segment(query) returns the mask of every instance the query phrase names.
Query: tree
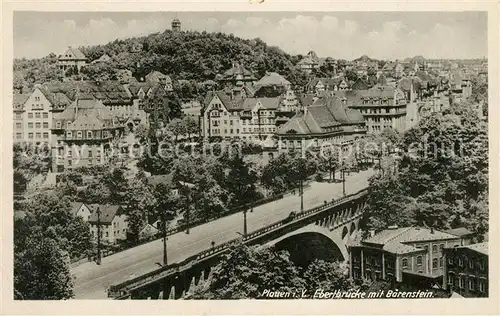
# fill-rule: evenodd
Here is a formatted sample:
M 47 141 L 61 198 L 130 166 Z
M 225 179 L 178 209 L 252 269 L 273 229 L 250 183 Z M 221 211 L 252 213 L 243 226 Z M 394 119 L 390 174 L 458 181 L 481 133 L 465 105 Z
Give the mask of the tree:
M 141 123 L 138 124 L 135 129 L 135 136 L 139 138 L 141 142 L 141 143 L 145 143 L 147 141 L 149 134 L 149 126 L 146 124 L 141 122 Z
M 291 261 L 288 253 L 284 251 L 278 252 L 274 252 L 269 248 L 248 247 L 241 245 L 233 247 L 229 253 L 222 255 L 221 261 L 213 268 L 212 277 L 208 281 L 205 286 L 199 287 L 186 294 L 186 299 L 255 299 L 260 298 L 264 290 L 275 291 L 298 292 L 306 286 L 305 282 L 300 276 L 300 270 Z
M 306 288 L 309 293 L 314 293 L 317 289 L 321 289 L 332 292 L 336 290 L 342 291 L 346 291 L 353 288 L 354 284 L 350 281 L 346 275 L 347 270 L 341 266 L 338 262 L 328 262 L 320 260 L 315 260 L 308 266 L 303 274 L 303 277 L 306 282 Z
M 206 220 L 217 217 L 226 211 L 227 192 L 208 174 L 204 174 L 203 177 L 198 180 L 192 197 L 187 200 L 183 200 L 187 207 L 191 207 L 188 203 L 192 203 L 197 219 Z
M 336 170 L 340 167 L 340 157 L 341 153 L 340 149 L 336 146 L 330 146 L 327 148 L 322 148 L 319 155 L 318 167 L 320 171 L 324 172 L 328 172 L 329 176 L 329 180 L 331 181 L 335 180 L 335 174 Z
M 73 278 L 70 271 L 68 258 L 64 251 L 59 248 L 56 241 L 50 238 L 38 235 L 28 238 L 24 250 L 14 253 L 14 279 L 15 299 L 30 300 L 54 300 L 69 299 L 74 296 L 73 289 Z
M 225 187 L 231 195 L 231 205 L 236 206 L 244 204 L 253 201 L 257 197 L 256 186 L 257 177 L 255 171 L 250 168 L 248 164 L 244 162 L 243 158 L 239 155 L 235 155 L 229 160 L 228 167 L 229 171 L 226 180 Z
M 190 141 L 192 140 L 192 135 L 195 134 L 195 135 L 198 134 L 199 130 L 199 122 L 194 116 L 190 115 L 186 115 L 185 117 L 184 115 L 183 121 L 185 126 L 186 132 L 188 136 Z
M 147 182 L 147 178 L 139 177 L 133 178 L 126 192 L 122 205 L 124 205 L 127 216 L 128 226 L 128 237 L 133 242 L 137 242 L 139 239 L 139 235 L 140 231 L 149 218 L 149 213 L 156 203 L 156 198 Z

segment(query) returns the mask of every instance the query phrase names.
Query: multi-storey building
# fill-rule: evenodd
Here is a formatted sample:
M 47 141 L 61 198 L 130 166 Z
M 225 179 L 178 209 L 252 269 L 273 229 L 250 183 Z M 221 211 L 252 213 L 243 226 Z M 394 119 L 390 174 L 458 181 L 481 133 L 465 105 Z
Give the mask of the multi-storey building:
M 307 73 L 311 73 L 314 69 L 318 69 L 319 68 L 321 64 L 319 59 L 314 51 L 310 51 L 303 59 L 298 62 L 297 67 L 298 67 L 302 70 Z
M 232 68 L 228 69 L 224 74 L 218 75 L 216 79 L 218 83 L 222 88 L 226 87 L 231 88 L 235 86 L 241 87 L 241 86 L 254 84 L 256 80 L 255 76 L 248 70 L 238 63 L 233 63 Z
M 24 141 L 25 136 L 24 134 L 23 121 L 23 117 L 24 107 L 26 102 L 30 96 L 30 94 L 14 94 L 13 97 L 13 142 L 19 142 Z
M 121 240 L 125 240 L 127 237 L 128 224 L 127 220 L 127 216 L 124 212 L 122 207 L 118 205 L 92 205 L 91 207 L 93 211 L 88 221 L 90 225 L 90 230 L 93 238 L 96 239 L 100 230 L 101 242 L 111 244 L 115 244 Z M 99 210 L 101 214 L 98 214 Z
M 65 53 L 59 56 L 57 63 L 60 69 L 64 72 L 71 68 L 74 68 L 78 70 L 79 73 L 80 69 L 87 64 L 87 58 L 79 49 L 69 46 Z
M 346 79 L 342 77 L 337 77 L 335 78 L 314 78 L 307 84 L 306 89 L 307 93 L 313 93 L 319 95 L 326 91 L 346 91 L 350 89 L 349 85 Z
M 441 285 L 445 262 L 443 251 L 446 247 L 461 246 L 461 238 L 457 236 L 429 228 L 411 227 L 398 228 L 394 226 L 382 231 L 364 240 L 352 242 L 349 247 L 350 257 L 349 263 L 350 267 L 350 277 L 359 280 L 365 279 L 372 280 L 380 280 L 390 282 L 399 287 L 411 288 L 414 286 L 421 289 Z
M 351 109 L 344 105 L 338 97 L 332 96 L 325 96 L 318 99 L 310 107 L 304 107 L 302 111 L 298 113 L 287 122 L 278 128 L 276 135 L 279 140 L 279 149 L 286 151 L 295 151 L 307 148 L 319 150 L 324 143 L 341 146 L 345 146 L 352 143 L 355 139 L 363 137 L 366 133 L 365 121 L 359 111 Z
M 68 106 L 70 101 L 65 95 L 58 93 L 52 93 L 45 90 L 38 85 L 31 94 L 14 95 L 14 140 L 19 141 L 24 141 L 37 144 L 50 142 L 52 122 L 52 113 Z
M 365 120 L 368 133 L 378 133 L 387 128 L 394 129 L 401 132 L 406 129 L 406 109 L 407 101 L 403 92 L 399 89 L 385 85 L 377 85 L 367 90 L 355 90 L 343 92 L 339 91 L 333 94 L 341 98 L 342 102 L 351 108 L 359 111 L 363 116 Z
M 133 94 L 128 84 L 123 84 L 113 81 L 104 81 L 99 83 L 88 81 L 73 82 L 53 83 L 46 84 L 41 88 L 48 93 L 61 95 L 62 93 L 71 100 L 75 100 L 78 91 L 90 95 L 95 99 L 101 101 L 103 105 L 111 111 L 113 117 L 118 119 L 123 122 L 126 122 L 130 129 L 142 121 L 146 119 L 146 112 L 140 108 L 140 98 Z
M 280 109 L 280 104 L 281 98 L 277 97 L 273 98 L 248 98 L 234 97 L 229 89 L 221 91 L 209 92 L 204 102 L 204 106 L 201 113 L 201 129 L 203 137 L 221 137 L 225 139 L 238 138 L 249 140 L 262 140 L 268 138 L 276 132 L 276 111 Z
M 465 297 L 488 297 L 488 242 L 472 244 L 459 247 L 449 247 L 444 249 L 444 262 L 445 262 L 443 278 L 443 288 L 451 292 L 455 292 Z
M 102 101 L 96 99 L 92 96 L 80 94 L 73 103 L 60 113 L 54 113 L 53 117 L 52 134 L 52 172 L 63 172 L 64 170 L 82 166 L 90 166 L 107 162 L 109 154 L 112 150 L 111 142 L 122 135 L 124 127 L 114 118 L 110 109 L 103 105 Z

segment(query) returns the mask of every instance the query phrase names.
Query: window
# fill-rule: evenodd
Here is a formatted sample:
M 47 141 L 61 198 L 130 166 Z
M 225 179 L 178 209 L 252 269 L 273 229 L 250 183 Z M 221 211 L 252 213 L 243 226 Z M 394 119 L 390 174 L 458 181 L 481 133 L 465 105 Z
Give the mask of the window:
M 33 127 L 33 122 L 28 122 L 28 128 L 32 129 Z
M 469 266 L 469 268 L 472 269 L 474 268 L 474 260 L 470 259 L 468 260 Z
M 18 122 L 16 124 L 16 128 L 19 129 L 23 128 L 22 127 L 22 123 Z
M 454 274 L 451 272 L 449 272 L 448 275 L 447 283 L 448 285 L 452 285 L 453 283 Z
M 452 257 L 449 257 L 448 259 L 448 263 L 449 265 L 453 265 L 454 263 L 454 261 Z
M 88 157 L 91 158 L 93 154 L 93 153 L 90 149 L 88 152 Z
M 408 260 L 407 258 L 403 258 L 402 261 L 402 265 L 403 269 L 406 269 L 408 266 Z
M 474 280 L 473 278 L 469 278 L 468 281 L 468 286 L 469 290 L 474 290 Z
M 444 259 L 445 258 L 441 257 L 439 259 L 439 266 L 442 267 L 443 267 L 443 263 Z
M 68 166 L 71 166 L 72 164 L 72 160 L 68 160 Z
M 33 118 L 33 113 L 28 113 L 28 118 Z
M 56 128 L 59 129 L 61 128 L 61 122 L 56 122 Z
M 438 260 L 437 258 L 433 258 L 432 263 L 432 267 L 433 269 L 437 269 L 438 267 Z
M 485 270 L 485 265 L 484 261 L 480 261 L 479 264 L 481 270 Z
M 43 138 L 46 139 L 50 138 L 49 137 L 49 133 L 48 132 L 44 132 L 43 134 Z
M 440 252 L 442 252 L 444 248 L 444 244 L 440 244 L 439 247 Z
M 39 139 L 41 138 L 41 133 L 39 132 L 36 133 L 36 138 Z
M 48 117 L 48 112 L 43 112 L 42 114 L 44 119 L 47 119 Z
M 43 122 L 43 128 L 45 129 L 49 128 L 49 126 L 48 122 Z
M 35 118 L 41 118 L 41 113 L 40 112 L 36 112 L 35 114 Z
M 33 134 L 34 135 L 33 133 L 28 133 L 28 137 L 29 139 L 33 139 L 34 138 Z
M 109 233 L 110 232 L 106 231 L 106 237 L 109 237 Z
M 423 263 L 422 256 L 421 255 L 417 256 L 416 262 L 417 260 L 417 265 L 422 265 Z
M 463 258 L 459 258 L 458 262 L 460 267 L 464 266 L 463 265 Z
M 36 128 L 39 129 L 41 128 L 41 122 L 36 122 L 35 125 Z
M 464 288 L 464 281 L 462 276 L 459 276 L 458 278 L 459 284 L 459 288 L 462 288 L 460 289 Z
M 78 139 L 82 138 L 83 133 L 81 132 L 83 131 L 77 131 L 77 138 L 80 138 Z
M 21 139 L 22 137 L 22 133 L 17 133 L 16 136 L 17 139 Z
M 438 248 L 438 246 L 437 245 L 433 245 L 432 248 L 432 252 L 435 253 L 437 252 Z
M 485 292 L 485 286 L 484 281 L 480 280 L 479 283 L 479 291 L 483 293 Z
M 36 95 L 35 100 L 36 101 L 40 101 L 40 97 L 39 96 L 37 97 Z
M 66 137 L 69 138 L 73 137 L 72 136 L 72 132 L 70 131 L 69 131 L 66 133 Z
M 92 132 L 93 131 L 87 131 L 87 138 L 90 139 L 93 137 Z

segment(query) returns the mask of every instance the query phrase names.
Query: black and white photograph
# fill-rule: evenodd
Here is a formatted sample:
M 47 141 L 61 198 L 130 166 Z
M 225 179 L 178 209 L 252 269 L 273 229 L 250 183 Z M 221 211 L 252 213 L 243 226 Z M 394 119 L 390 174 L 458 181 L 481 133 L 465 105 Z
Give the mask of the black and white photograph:
M 14 300 L 362 300 L 420 299 L 420 303 L 441 299 L 490 298 L 489 256 L 490 214 L 489 112 L 488 11 L 98 11 L 23 11 L 13 11 L 12 114 L 12 163 L 13 198 L 12 295 Z

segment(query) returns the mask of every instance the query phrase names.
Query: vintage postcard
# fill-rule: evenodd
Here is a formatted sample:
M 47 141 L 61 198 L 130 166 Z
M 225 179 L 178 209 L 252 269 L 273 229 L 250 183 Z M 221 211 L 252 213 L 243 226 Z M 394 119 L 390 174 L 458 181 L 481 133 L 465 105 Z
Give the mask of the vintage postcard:
M 143 9 L 136 3 L 43 3 L 38 7 L 24 3 L 8 3 L 4 21 L 4 139 L 2 208 L 4 212 L 4 245 L 4 299 L 10 307 L 5 313 L 76 313 L 68 306 L 79 306 L 78 313 L 111 313 L 125 309 L 131 313 L 185 313 L 184 306 L 193 313 L 217 314 L 222 307 L 226 313 L 275 314 L 352 313 L 352 305 L 363 307 L 363 314 L 425 308 L 427 313 L 499 313 L 492 298 L 498 297 L 498 219 L 492 184 L 499 152 L 493 141 L 498 92 L 498 8 L 489 3 L 440 6 L 414 2 L 401 6 L 354 3 L 347 6 L 296 4 L 245 2 L 225 5 L 205 3 L 150 3 Z M 40 306 L 46 300 L 67 301 L 64 305 Z M 253 306 L 256 300 L 271 304 L 265 309 Z

